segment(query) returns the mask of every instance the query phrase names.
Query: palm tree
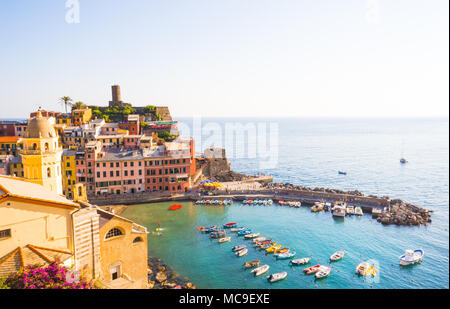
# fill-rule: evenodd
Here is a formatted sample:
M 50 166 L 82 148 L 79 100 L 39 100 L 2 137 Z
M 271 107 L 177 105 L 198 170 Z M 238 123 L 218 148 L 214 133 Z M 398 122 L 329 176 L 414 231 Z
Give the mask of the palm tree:
M 85 104 L 82 102 L 80 101 L 78 101 L 73 104 L 72 105 L 72 110 L 77 109 L 81 109 L 85 107 Z
M 65 108 L 66 114 L 67 112 L 67 107 L 72 105 L 72 99 L 68 96 L 64 96 L 60 98 L 60 102 Z

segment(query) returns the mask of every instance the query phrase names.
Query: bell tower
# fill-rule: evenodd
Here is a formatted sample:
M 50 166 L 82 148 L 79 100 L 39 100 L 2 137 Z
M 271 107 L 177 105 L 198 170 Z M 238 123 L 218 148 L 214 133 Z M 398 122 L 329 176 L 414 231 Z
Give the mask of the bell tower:
M 24 178 L 36 183 L 40 184 L 48 188 L 54 192 L 62 195 L 62 187 L 61 158 L 62 150 L 58 142 L 58 137 L 54 128 L 54 118 L 50 118 L 42 117 L 42 113 L 39 109 L 35 117 L 32 118 L 28 121 L 27 130 L 19 142 L 24 146 L 20 152 L 22 159 L 24 174 Z

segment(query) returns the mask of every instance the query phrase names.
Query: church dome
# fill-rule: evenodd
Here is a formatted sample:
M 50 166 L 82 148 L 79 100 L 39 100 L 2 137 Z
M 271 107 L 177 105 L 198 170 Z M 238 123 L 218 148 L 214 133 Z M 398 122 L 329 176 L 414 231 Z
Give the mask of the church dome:
M 54 128 L 52 123 L 50 122 L 48 118 L 44 117 L 42 117 L 42 115 L 40 111 L 38 111 L 36 117 L 32 118 L 29 122 L 27 126 L 27 128 L 24 134 L 25 139 L 26 138 L 48 138 L 55 137 L 57 136 Z

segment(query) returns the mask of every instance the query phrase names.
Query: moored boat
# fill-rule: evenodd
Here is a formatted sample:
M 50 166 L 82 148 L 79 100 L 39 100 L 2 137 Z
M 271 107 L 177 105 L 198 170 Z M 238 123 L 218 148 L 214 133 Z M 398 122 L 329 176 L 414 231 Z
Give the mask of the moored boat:
M 285 279 L 287 276 L 287 272 L 281 272 L 279 273 L 275 273 L 268 276 L 267 277 L 268 281 L 272 283 Z
M 276 244 L 278 245 L 274 245 L 266 249 L 266 253 L 273 253 L 274 251 L 275 250 L 281 248 L 281 244 Z
M 418 249 L 416 250 L 406 250 L 404 254 L 399 257 L 400 261 L 400 265 L 408 265 L 415 264 L 421 262 L 422 262 L 424 255 L 424 250 L 422 249 Z
M 225 237 L 226 234 L 225 231 L 218 231 L 214 232 L 211 232 L 210 234 L 210 238 L 216 239 L 217 238 L 221 238 Z
M 223 225 L 223 228 L 235 228 L 237 225 L 237 223 L 233 222 L 231 223 L 227 223 Z
M 355 206 L 354 214 L 358 216 L 362 216 L 363 214 L 362 208 L 358 206 L 356 208 Z
M 346 211 L 347 214 L 350 215 L 354 215 L 355 213 L 354 206 L 349 206 L 351 205 L 347 206 Z
M 252 240 L 254 244 L 255 243 L 256 245 L 256 243 L 266 240 L 266 236 L 259 236 L 261 237 L 257 237 Z
M 245 268 L 250 268 L 259 266 L 260 262 L 260 260 L 256 260 L 252 261 L 246 262 L 244 264 Z
M 341 250 L 336 252 L 330 256 L 330 261 L 337 261 L 343 258 L 345 254 L 345 251 L 343 250 Z
M 250 239 L 258 237 L 260 234 L 258 231 L 257 233 L 253 233 L 245 235 L 244 236 L 245 239 Z
M 236 251 L 234 252 L 242 250 L 246 248 L 246 245 L 244 244 L 240 244 L 242 245 L 237 245 L 232 247 L 232 251 Z
M 265 273 L 269 270 L 270 266 L 266 264 L 262 266 L 260 266 L 252 270 L 251 273 L 254 273 L 255 276 L 259 276 Z
M 251 229 L 248 229 L 241 231 L 236 234 L 239 236 L 243 236 L 249 234 L 253 233 L 252 232 L 252 231 Z
M 245 230 L 245 227 L 233 227 L 235 228 L 231 228 L 230 231 L 231 232 L 239 232 Z
M 247 248 L 243 248 L 245 249 L 240 250 L 235 253 L 236 256 L 241 257 L 247 254 L 248 253 L 248 249 Z
M 317 279 L 319 279 L 327 277 L 330 275 L 331 271 L 332 268 L 327 266 L 321 266 L 319 269 L 319 271 L 315 273 L 316 280 Z
M 231 237 L 229 236 L 227 237 L 219 238 L 218 241 L 220 243 L 229 242 L 231 241 Z
M 357 274 L 363 276 L 367 276 L 369 275 L 376 276 L 377 271 L 374 266 L 370 264 L 367 262 L 362 262 L 356 267 L 355 272 Z
M 288 259 L 293 258 L 296 254 L 296 252 L 294 251 L 287 251 L 289 252 L 282 253 L 277 255 L 277 259 Z
M 309 257 L 305 257 L 303 258 L 295 259 L 290 261 L 289 263 L 292 265 L 301 265 L 308 264 L 310 262 L 311 258 Z
M 345 218 L 346 212 L 346 208 L 345 210 L 344 206 L 337 205 L 333 207 L 333 209 L 332 213 L 333 217 L 341 218 Z
M 288 248 L 280 248 L 282 249 L 278 249 L 274 250 L 274 255 L 276 256 L 280 254 L 288 252 L 290 249 Z
M 310 274 L 312 274 L 318 272 L 320 270 L 320 266 L 322 265 L 316 265 L 303 269 L 303 273 L 304 272 L 309 275 Z

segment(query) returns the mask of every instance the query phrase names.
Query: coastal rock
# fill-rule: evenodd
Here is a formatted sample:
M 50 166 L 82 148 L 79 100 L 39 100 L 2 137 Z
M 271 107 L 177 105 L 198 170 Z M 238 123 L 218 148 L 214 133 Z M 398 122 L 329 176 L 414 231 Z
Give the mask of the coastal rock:
M 161 283 L 167 280 L 167 277 L 164 272 L 161 271 L 156 274 L 156 278 L 155 278 L 157 282 Z

